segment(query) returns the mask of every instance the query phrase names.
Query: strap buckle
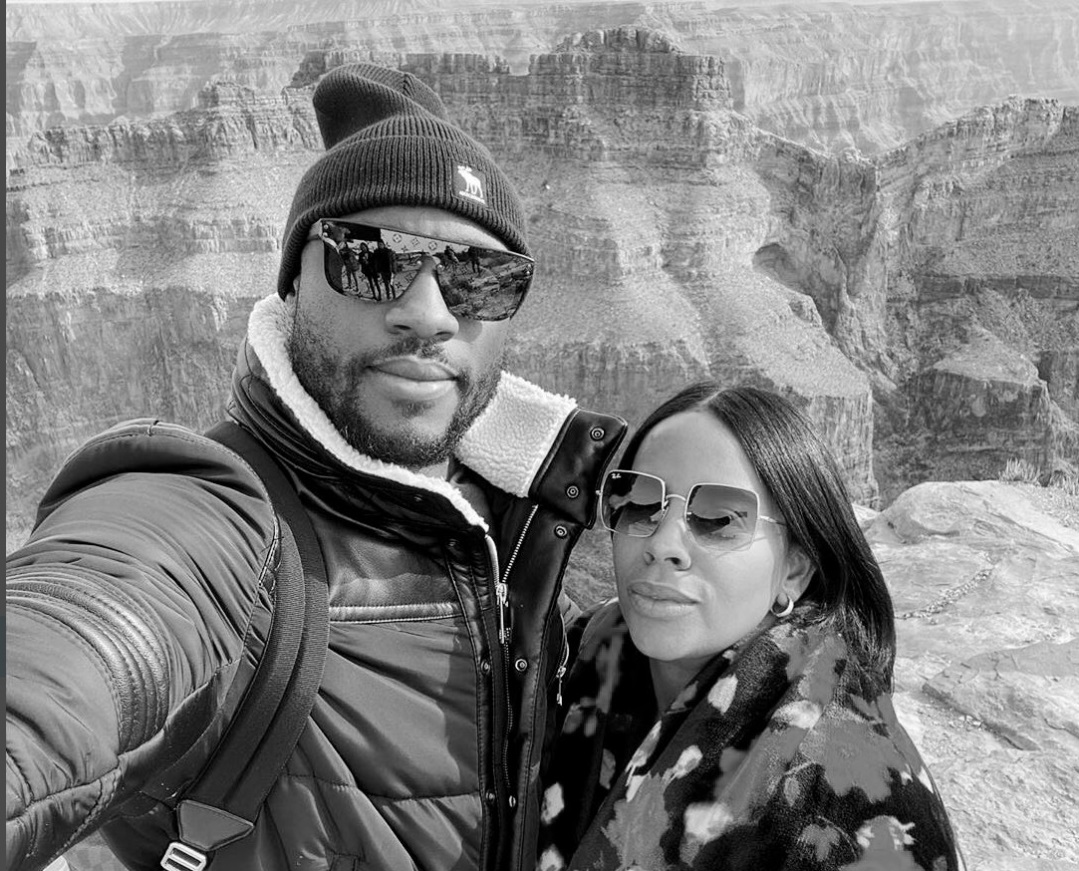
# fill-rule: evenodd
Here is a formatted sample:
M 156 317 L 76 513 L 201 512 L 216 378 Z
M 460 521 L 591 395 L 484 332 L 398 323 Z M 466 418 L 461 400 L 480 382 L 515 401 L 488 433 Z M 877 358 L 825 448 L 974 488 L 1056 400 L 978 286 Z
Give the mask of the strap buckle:
M 207 864 L 208 860 L 205 853 L 180 841 L 173 841 L 169 845 L 160 863 L 161 867 L 167 871 L 203 871 Z

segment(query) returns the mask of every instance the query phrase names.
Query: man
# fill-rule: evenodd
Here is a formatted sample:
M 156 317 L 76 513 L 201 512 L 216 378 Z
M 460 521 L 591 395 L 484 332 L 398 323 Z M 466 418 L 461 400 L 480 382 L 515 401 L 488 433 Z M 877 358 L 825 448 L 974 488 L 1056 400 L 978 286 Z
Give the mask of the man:
M 393 298 L 393 292 L 391 286 L 391 282 L 393 274 L 393 260 L 392 253 L 381 239 L 376 245 L 375 250 L 371 252 L 371 263 L 377 277 L 382 283 L 388 298 Z
M 364 242 L 359 244 L 359 258 L 362 272 L 366 280 L 373 299 L 377 301 L 381 301 L 382 295 L 371 252 L 367 243 Z
M 327 73 L 313 99 L 327 151 L 301 179 L 287 223 L 277 293 L 256 304 L 234 376 L 229 415 L 266 445 L 288 472 L 315 527 L 329 577 L 329 646 L 319 692 L 304 733 L 263 806 L 253 833 L 217 851 L 210 869 L 504 869 L 533 867 L 538 808 L 536 775 L 542 742 L 553 716 L 567 652 L 558 593 L 568 551 L 591 516 L 596 478 L 624 435 L 623 421 L 578 410 L 574 403 L 500 371 L 511 318 L 528 288 L 528 279 L 483 287 L 481 294 L 458 299 L 428 250 L 479 247 L 520 275 L 531 275 L 521 202 L 485 149 L 448 122 L 437 95 L 409 74 L 357 64 Z M 201 770 L 251 669 L 247 635 L 265 638 L 280 547 L 274 513 L 260 482 L 231 450 L 179 427 L 147 421 L 111 429 L 76 452 L 46 493 L 30 543 L 8 559 L 8 868 L 36 868 L 101 824 L 111 847 L 132 867 L 156 869 L 177 828 L 164 802 Z M 393 300 L 345 295 L 346 279 L 324 238 L 340 231 L 354 239 L 383 239 L 399 260 Z M 482 187 L 462 197 L 457 166 L 469 166 Z
M 345 229 L 334 222 L 326 221 L 323 226 L 319 236 L 335 247 L 344 267 L 343 276 L 346 281 L 346 288 L 350 293 L 357 289 L 356 273 L 360 266 L 359 256 L 350 243 Z

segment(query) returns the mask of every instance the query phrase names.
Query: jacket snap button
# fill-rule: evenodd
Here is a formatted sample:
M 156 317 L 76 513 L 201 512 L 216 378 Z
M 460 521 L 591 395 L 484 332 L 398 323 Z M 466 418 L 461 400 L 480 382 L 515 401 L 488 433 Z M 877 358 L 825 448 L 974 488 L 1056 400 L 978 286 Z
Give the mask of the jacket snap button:
M 480 668 L 483 674 L 489 674 L 491 670 L 491 664 L 489 660 L 483 659 L 480 664 Z
M 511 809 L 515 808 L 517 805 L 517 801 L 514 796 L 510 796 L 508 800 L 508 804 Z
M 564 538 L 568 535 L 568 531 L 566 527 L 562 525 L 557 525 L 554 529 L 554 534 L 559 538 Z
M 605 435 L 605 430 L 599 427 L 595 427 L 590 430 L 590 435 L 592 439 L 598 441 L 602 439 Z
M 515 662 L 515 669 L 520 673 L 524 673 L 528 667 L 528 663 L 526 659 L 522 658 L 518 658 Z
M 496 799 L 496 793 L 490 789 L 485 792 L 485 798 L 488 803 L 494 803 Z
M 580 489 L 575 485 L 571 485 L 566 488 L 566 495 L 570 498 L 576 498 L 580 493 Z

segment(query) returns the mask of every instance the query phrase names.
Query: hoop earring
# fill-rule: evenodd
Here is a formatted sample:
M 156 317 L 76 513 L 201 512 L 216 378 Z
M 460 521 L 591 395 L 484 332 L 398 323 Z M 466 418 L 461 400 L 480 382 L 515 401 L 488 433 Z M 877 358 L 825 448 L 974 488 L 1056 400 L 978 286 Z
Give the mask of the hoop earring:
M 792 612 L 794 608 L 794 600 L 788 596 L 785 604 L 778 612 L 776 609 L 776 605 L 778 602 L 778 598 L 770 607 L 770 611 L 776 618 L 781 620 L 789 616 Z

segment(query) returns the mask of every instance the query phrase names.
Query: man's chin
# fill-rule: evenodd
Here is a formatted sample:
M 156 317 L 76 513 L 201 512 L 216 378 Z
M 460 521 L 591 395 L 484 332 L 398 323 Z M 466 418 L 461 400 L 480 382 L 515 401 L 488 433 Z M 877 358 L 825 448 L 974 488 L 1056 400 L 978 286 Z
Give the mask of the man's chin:
M 339 429 L 356 449 L 369 456 L 388 462 L 416 469 L 440 465 L 452 455 L 460 439 L 493 398 L 501 373 L 500 368 L 494 368 L 480 381 L 449 382 L 451 390 L 433 390 L 429 396 L 406 397 L 399 392 L 378 389 L 383 386 L 366 379 L 354 397 L 350 409 L 340 418 L 335 421 Z
M 382 461 L 415 469 L 426 469 L 444 463 L 453 453 L 461 437 L 494 396 L 501 374 L 500 368 L 493 368 L 476 382 L 467 377 L 448 382 L 450 389 L 433 390 L 428 394 L 408 395 L 401 391 L 387 390 L 381 379 L 355 378 L 344 402 L 327 389 L 320 390 L 319 400 L 336 428 L 346 441 L 363 454 Z
M 463 403 L 455 387 L 452 391 L 421 398 L 391 397 L 366 391 L 360 404 L 354 411 L 354 419 L 359 420 L 365 430 L 379 434 L 380 441 L 429 442 L 443 442 L 458 416 Z
M 346 433 L 347 440 L 360 452 L 381 461 L 414 469 L 422 469 L 443 463 L 451 456 L 459 436 L 451 435 L 449 426 L 436 426 L 429 422 L 419 426 L 417 418 L 413 418 L 408 422 L 396 427 L 356 428 Z
M 361 453 L 381 461 L 416 469 L 437 465 L 448 459 L 461 435 L 460 405 L 455 390 L 452 395 L 429 401 L 388 400 L 384 397 L 367 394 L 350 409 L 342 409 L 334 423 L 348 442 Z

